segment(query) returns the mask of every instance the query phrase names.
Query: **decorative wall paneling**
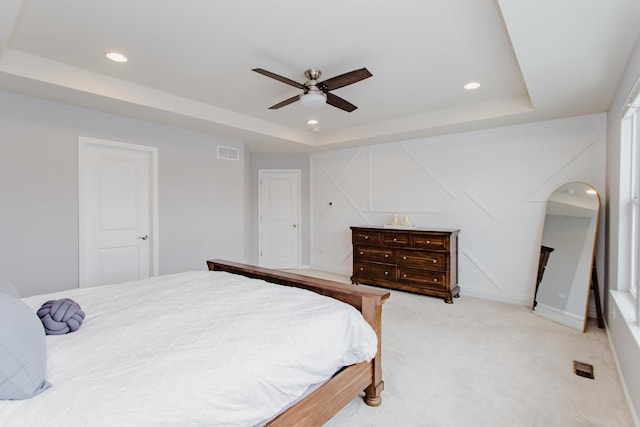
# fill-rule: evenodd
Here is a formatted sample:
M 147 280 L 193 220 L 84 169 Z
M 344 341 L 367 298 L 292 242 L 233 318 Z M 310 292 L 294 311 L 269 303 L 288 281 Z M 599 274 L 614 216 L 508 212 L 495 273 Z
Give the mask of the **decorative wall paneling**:
M 591 115 L 412 140 L 366 147 L 311 154 L 311 263 L 313 267 L 350 275 L 352 266 L 350 225 L 381 225 L 389 223 L 394 213 L 408 214 L 414 224 L 429 228 L 459 228 L 459 282 L 461 294 L 525 305 L 532 303 L 546 199 L 558 186 L 571 181 L 583 181 L 596 187 L 605 201 L 605 114 Z

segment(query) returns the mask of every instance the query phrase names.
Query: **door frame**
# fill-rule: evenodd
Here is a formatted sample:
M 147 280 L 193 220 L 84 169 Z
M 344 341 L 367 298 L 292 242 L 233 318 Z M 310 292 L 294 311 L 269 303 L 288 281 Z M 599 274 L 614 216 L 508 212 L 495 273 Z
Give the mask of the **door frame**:
M 262 188 L 263 188 L 261 184 L 263 175 L 266 173 L 291 173 L 296 176 L 297 186 L 297 243 L 296 266 L 292 268 L 299 268 L 301 259 L 301 236 L 302 232 L 301 215 L 301 169 L 258 169 L 258 265 L 261 266 L 262 258 L 260 254 L 262 247 L 262 223 L 261 219 L 262 215 Z
M 152 237 L 149 253 L 150 261 L 150 276 L 159 275 L 159 237 L 158 214 L 158 148 L 150 146 L 79 136 L 78 141 L 78 199 L 79 227 L 78 231 L 79 265 L 78 272 L 79 276 L 78 287 L 85 286 L 86 251 L 85 242 L 86 237 L 85 192 L 85 185 L 86 176 L 91 170 L 86 160 L 86 153 L 90 146 L 105 147 L 116 149 L 141 152 L 147 154 L 149 161 L 149 212 L 150 230 Z

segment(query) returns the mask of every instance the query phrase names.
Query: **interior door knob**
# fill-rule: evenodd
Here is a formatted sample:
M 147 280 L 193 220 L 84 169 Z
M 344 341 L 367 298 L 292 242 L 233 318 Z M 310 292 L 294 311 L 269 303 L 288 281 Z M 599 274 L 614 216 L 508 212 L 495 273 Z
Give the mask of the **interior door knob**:
M 147 235 L 143 235 L 145 236 L 139 236 L 138 239 L 146 240 L 150 237 Z

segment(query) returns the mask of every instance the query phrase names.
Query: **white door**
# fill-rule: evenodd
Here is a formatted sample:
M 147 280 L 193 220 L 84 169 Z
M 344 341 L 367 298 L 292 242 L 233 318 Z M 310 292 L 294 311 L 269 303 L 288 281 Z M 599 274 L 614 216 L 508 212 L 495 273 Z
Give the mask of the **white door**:
M 154 193 L 156 148 L 87 138 L 79 138 L 79 186 L 80 230 L 79 283 L 81 287 L 97 286 L 146 278 L 153 274 L 157 269 L 154 255 L 156 251 L 157 234 L 154 229 L 155 218 L 153 198 Z
M 299 198 L 300 170 L 259 170 L 259 266 L 271 268 L 298 268 L 299 264 L 300 214 Z

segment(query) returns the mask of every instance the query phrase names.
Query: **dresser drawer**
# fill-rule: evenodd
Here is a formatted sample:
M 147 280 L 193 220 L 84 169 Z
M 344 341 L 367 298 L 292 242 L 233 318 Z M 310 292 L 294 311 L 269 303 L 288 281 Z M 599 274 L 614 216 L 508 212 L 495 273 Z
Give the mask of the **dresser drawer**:
M 354 275 L 358 278 L 364 278 L 388 280 L 396 280 L 396 267 L 393 265 L 388 265 L 375 263 L 361 262 L 354 262 Z
M 407 267 L 420 268 L 439 271 L 447 271 L 447 254 L 439 252 L 410 251 L 406 250 L 399 250 L 397 254 L 397 261 L 398 267 Z
M 448 245 L 449 241 L 448 237 L 437 235 L 421 234 L 411 235 L 412 238 L 411 247 L 418 249 L 438 250 L 443 251 L 448 251 L 449 249 Z
M 409 268 L 398 267 L 398 282 L 402 283 L 413 284 L 446 289 L 446 275 L 447 274 L 433 271 Z
M 356 246 L 353 254 L 354 260 L 359 261 L 367 261 L 385 263 L 395 263 L 395 250 L 388 248 L 380 248 L 364 246 Z
M 410 241 L 410 235 L 405 233 L 383 232 L 385 233 L 381 233 L 381 242 L 383 245 L 394 246 L 398 246 L 409 247 Z
M 373 231 L 363 230 L 353 231 L 352 239 L 354 244 L 362 243 L 377 244 L 379 243 L 379 233 Z

